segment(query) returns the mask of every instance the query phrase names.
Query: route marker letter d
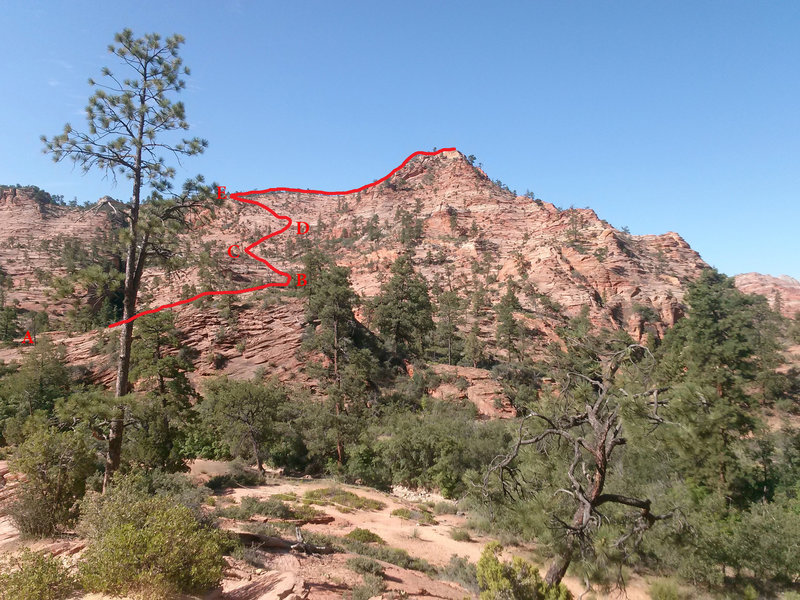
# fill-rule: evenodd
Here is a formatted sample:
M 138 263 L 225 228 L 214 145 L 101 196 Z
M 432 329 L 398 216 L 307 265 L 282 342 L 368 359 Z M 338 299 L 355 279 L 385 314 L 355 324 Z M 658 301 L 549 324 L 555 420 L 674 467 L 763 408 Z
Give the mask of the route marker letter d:
M 299 235 L 306 234 L 310 229 L 310 227 L 308 223 L 300 221 L 298 221 L 297 224 L 297 234 Z M 301 226 L 304 226 L 304 229 L 301 230 Z

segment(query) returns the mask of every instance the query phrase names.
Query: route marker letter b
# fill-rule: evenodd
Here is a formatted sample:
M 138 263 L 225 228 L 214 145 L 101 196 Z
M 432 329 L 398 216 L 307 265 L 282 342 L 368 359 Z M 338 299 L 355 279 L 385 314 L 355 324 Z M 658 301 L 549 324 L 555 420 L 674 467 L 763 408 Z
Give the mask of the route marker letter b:
M 306 276 L 304 273 L 298 273 L 297 276 L 297 287 L 299 287 L 307 285 L 307 281 Z

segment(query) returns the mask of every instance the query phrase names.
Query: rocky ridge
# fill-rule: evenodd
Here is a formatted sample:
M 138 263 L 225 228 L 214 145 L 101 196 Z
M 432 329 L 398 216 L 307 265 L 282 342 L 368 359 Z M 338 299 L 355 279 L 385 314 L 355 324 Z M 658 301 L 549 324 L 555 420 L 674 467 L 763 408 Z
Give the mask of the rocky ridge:
M 432 283 L 456 290 L 467 300 L 480 282 L 486 289 L 486 304 L 474 315 L 465 308 L 464 334 L 475 320 L 490 352 L 494 350 L 495 320 L 490 306 L 501 298 L 509 281 L 514 281 L 522 308 L 516 315 L 526 328 L 527 352 L 534 354 L 557 337 L 556 328 L 586 307 L 595 325 L 626 329 L 637 341 L 661 335 L 682 316 L 685 287 L 708 265 L 677 233 L 636 236 L 618 230 L 587 208 L 563 210 L 541 200 L 516 195 L 469 162 L 460 152 L 450 151 L 434 156 L 417 156 L 389 180 L 358 193 L 338 196 L 282 192 L 250 196 L 293 220 L 310 223 L 311 232 L 299 236 L 294 228 L 259 245 L 253 250 L 280 269 L 293 274 L 300 271 L 303 256 L 309 247 L 327 243 L 338 263 L 351 268 L 353 287 L 365 301 L 377 294 L 396 256 L 409 251 L 418 270 Z M 314 387 L 299 373 L 303 318 L 302 301 L 269 291 L 231 296 L 234 317 L 223 319 L 217 307 L 198 302 L 174 308 L 177 324 L 185 332 L 187 344 L 196 350 L 196 379 L 224 371 L 235 377 L 249 377 L 260 367 Z M 91 208 L 70 208 L 43 203 L 12 189 L 0 193 L 0 265 L 14 282 L 8 298 L 25 310 L 46 310 L 57 319 L 67 311 L 68 304 L 53 297 L 41 280 L 42 270 L 57 275 L 66 272 L 50 247 L 53 239 L 73 237 L 85 245 L 100 239 L 120 224 L 112 201 L 106 198 Z M 231 258 L 226 251 L 231 244 L 248 245 L 284 225 L 260 207 L 229 200 L 195 232 L 180 239 L 188 257 L 205 257 L 215 265 L 217 284 L 239 289 L 283 279 L 246 256 Z M 208 285 L 199 259 L 179 273 L 147 272 L 141 296 L 153 307 L 187 297 L 187 290 Z M 108 360 L 98 349 L 113 329 L 76 335 L 56 331 L 52 336 L 67 346 L 69 360 L 93 371 L 95 378 L 106 383 L 113 379 Z M 488 399 L 499 391 L 487 387 L 487 371 L 460 367 L 456 375 L 469 381 L 469 392 L 440 389 L 438 395 L 475 396 L 483 414 L 497 416 L 506 408 Z M 796 301 L 790 283 L 781 293 L 787 308 Z M 744 291 L 756 290 L 749 275 L 737 280 Z M 368 311 L 360 310 L 357 317 L 368 324 Z M 5 350 L 0 358 L 13 359 L 16 353 Z

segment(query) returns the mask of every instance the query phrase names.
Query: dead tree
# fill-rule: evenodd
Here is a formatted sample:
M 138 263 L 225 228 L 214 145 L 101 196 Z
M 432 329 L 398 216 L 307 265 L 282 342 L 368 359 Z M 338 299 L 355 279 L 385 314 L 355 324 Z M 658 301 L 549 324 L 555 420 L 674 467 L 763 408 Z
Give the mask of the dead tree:
M 516 438 L 510 452 L 495 458 L 484 476 L 483 487 L 487 499 L 491 478 L 497 476 L 503 495 L 511 497 L 526 494 L 525 484 L 519 476 L 518 459 L 523 448 L 529 446 L 546 455 L 557 448 L 566 450 L 571 457 L 563 475 L 564 486 L 554 493 L 566 495 L 574 509 L 571 520 L 561 519 L 554 513 L 550 516 L 563 537 L 563 544 L 552 560 L 545 577 L 547 584 L 554 585 L 560 583 L 573 559 L 580 553 L 591 554 L 593 535 L 607 518 L 600 510 L 606 505 L 617 504 L 636 510 L 625 512 L 626 529 L 614 543 L 614 547 L 624 552 L 629 543 L 638 541 L 643 533 L 657 521 L 667 518 L 672 514 L 657 515 L 651 511 L 651 500 L 605 490 L 615 451 L 626 444 L 620 412 L 624 402 L 637 403 L 640 415 L 655 426 L 665 421 L 658 411 L 667 405 L 657 395 L 665 390 L 640 385 L 647 382 L 641 362 L 651 363 L 649 351 L 641 345 L 611 343 L 613 352 L 585 351 L 592 346 L 581 340 L 571 340 L 582 344 L 582 360 L 583 372 L 568 368 L 560 373 L 562 387 L 553 393 L 550 414 L 531 409 L 521 418 Z M 638 376 L 637 392 L 627 391 L 617 381 L 624 378 L 630 385 L 632 373 Z M 626 366 L 626 378 L 619 377 L 622 366 Z M 561 352 L 561 359 L 570 357 L 568 341 L 568 353 Z M 568 366 L 575 367 L 578 360 Z

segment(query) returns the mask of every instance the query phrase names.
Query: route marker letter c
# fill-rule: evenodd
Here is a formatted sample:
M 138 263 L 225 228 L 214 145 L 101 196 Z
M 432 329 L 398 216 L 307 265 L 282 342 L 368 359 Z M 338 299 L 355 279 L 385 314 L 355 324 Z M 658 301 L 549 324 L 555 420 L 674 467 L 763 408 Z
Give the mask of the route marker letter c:
M 240 256 L 238 252 L 239 248 L 238 244 L 234 244 L 228 248 L 228 253 L 231 258 L 236 258 Z M 232 253 L 234 248 L 236 248 L 237 252 L 236 254 Z

